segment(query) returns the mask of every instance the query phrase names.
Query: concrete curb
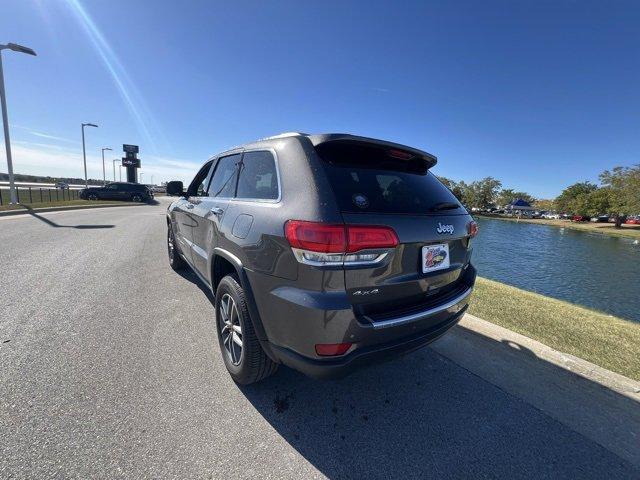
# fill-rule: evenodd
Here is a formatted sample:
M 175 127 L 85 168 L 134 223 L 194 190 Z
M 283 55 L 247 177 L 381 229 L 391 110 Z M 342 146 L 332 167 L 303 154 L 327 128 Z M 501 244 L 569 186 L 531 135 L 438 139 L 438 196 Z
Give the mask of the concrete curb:
M 532 405 L 551 417 L 597 443 L 640 469 L 640 383 L 576 357 L 553 349 L 537 341 L 471 315 L 467 313 L 458 325 L 431 346 L 433 350 L 478 376 Z
M 529 349 L 539 358 L 591 381 L 638 402 L 640 402 L 640 382 L 603 368 L 573 355 L 561 352 L 530 338 L 467 313 L 459 325 L 498 341 L 507 340 Z
M 75 205 L 56 207 L 49 207 L 30 209 L 18 209 L 14 210 L 0 211 L 0 217 L 19 215 L 28 214 L 32 212 L 35 213 L 42 213 L 63 211 L 72 210 L 77 210 L 101 208 L 132 206 L 143 206 L 143 203 L 137 203 L 125 202 L 121 204 L 107 204 L 85 205 Z

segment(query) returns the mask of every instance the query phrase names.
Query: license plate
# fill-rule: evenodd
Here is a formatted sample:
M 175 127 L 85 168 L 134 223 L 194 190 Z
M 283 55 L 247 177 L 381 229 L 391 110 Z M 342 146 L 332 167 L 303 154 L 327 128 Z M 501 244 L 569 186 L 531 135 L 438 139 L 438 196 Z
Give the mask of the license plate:
M 430 245 L 422 247 L 422 272 L 426 273 L 449 268 L 450 264 L 449 249 L 449 244 L 437 244 L 435 245 Z

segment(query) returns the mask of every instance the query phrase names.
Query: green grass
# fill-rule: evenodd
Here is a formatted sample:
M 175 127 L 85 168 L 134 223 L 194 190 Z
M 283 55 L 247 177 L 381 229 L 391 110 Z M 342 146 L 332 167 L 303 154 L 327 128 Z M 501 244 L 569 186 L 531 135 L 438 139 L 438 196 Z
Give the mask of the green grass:
M 5 205 L 0 206 L 0 211 L 14 210 L 18 209 L 31 208 L 61 207 L 67 206 L 84 205 L 98 206 L 99 205 L 141 205 L 139 203 L 116 201 L 106 201 L 104 200 L 100 201 L 78 200 L 71 200 L 67 201 L 60 201 L 33 203 L 29 204 Z
M 27 204 L 44 203 L 79 200 L 79 190 L 66 190 L 56 189 L 49 187 L 33 187 L 29 189 L 28 187 L 17 187 L 18 200 L 20 203 Z M 9 203 L 10 193 L 8 188 L 2 187 L 0 190 L 1 204 L 6 205 Z
M 617 229 L 613 223 L 574 222 L 567 220 L 541 219 L 519 219 L 512 217 L 508 217 L 489 215 L 481 215 L 488 218 L 495 218 L 501 220 L 525 223 L 549 225 L 557 227 L 603 234 L 613 236 L 625 237 L 629 238 L 640 239 L 640 225 L 629 225 L 623 224 L 621 228 Z
M 568 353 L 633 379 L 640 380 L 640 323 L 633 322 L 596 311 L 482 278 L 478 278 L 469 313 L 539 341 L 557 350 Z

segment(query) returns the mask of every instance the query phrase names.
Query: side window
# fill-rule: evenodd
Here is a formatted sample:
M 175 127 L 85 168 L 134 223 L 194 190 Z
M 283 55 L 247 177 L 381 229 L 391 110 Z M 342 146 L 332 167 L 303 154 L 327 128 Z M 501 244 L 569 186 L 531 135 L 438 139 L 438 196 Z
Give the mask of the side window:
M 239 176 L 237 192 L 237 198 L 269 200 L 275 200 L 279 196 L 277 175 L 275 161 L 272 154 L 267 151 L 254 151 L 250 152 L 246 152 L 243 157 L 241 170 Z
M 206 195 L 205 191 L 211 168 L 213 161 L 210 161 L 205 164 L 198 173 L 190 185 L 187 193 L 189 197 L 203 196 Z
M 111 190 L 116 190 L 118 189 L 118 185 L 116 184 L 110 184 L 105 187 L 105 188 Z
M 208 192 L 210 197 L 233 198 L 235 192 L 237 177 L 237 171 L 241 156 L 240 154 L 236 154 L 220 158 L 216 166 Z

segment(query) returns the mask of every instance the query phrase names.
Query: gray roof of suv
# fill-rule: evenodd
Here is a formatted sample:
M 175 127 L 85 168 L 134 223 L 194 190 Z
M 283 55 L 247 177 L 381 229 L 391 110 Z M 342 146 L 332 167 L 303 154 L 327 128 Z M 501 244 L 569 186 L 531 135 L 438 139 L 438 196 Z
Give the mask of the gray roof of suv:
M 279 139 L 297 137 L 305 137 L 309 139 L 314 147 L 323 144 L 335 141 L 371 143 L 394 149 L 400 149 L 412 153 L 417 156 L 429 161 L 431 169 L 437 162 L 437 157 L 427 152 L 412 147 L 383 140 L 343 133 L 310 134 L 299 132 L 285 132 L 280 134 L 259 139 L 255 141 L 233 147 L 217 154 L 213 158 L 231 154 L 249 145 L 255 145 Z
M 285 132 L 280 134 L 258 140 L 258 142 L 282 138 L 295 137 L 306 137 L 310 140 L 314 147 L 326 143 L 336 141 L 349 141 L 367 143 L 372 143 L 392 148 L 399 149 L 410 152 L 417 156 L 427 159 L 434 165 L 437 163 L 437 157 L 427 152 L 412 147 L 383 140 L 343 133 L 334 133 L 312 134 L 297 132 Z

